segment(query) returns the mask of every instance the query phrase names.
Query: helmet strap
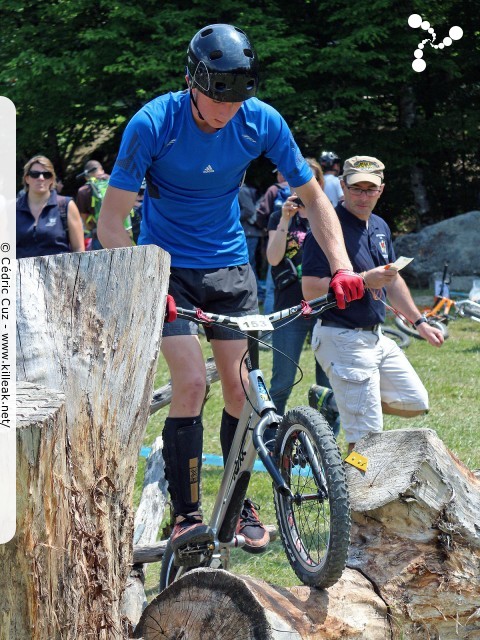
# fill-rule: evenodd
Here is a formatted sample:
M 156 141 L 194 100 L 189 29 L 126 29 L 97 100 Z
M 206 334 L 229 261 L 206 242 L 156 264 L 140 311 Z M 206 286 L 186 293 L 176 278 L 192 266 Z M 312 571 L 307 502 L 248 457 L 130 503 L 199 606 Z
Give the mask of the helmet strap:
M 190 98 L 197 111 L 198 115 L 198 117 L 202 120 L 204 120 L 204 118 L 200 112 L 193 94 L 193 90 L 191 86 L 191 84 L 189 88 Z

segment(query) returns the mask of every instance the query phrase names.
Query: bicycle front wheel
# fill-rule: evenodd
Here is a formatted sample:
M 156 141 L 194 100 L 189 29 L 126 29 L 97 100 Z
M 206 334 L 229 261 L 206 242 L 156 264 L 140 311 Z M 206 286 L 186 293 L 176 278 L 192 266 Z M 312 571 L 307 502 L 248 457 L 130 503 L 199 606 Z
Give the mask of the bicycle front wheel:
M 286 413 L 279 427 L 276 438 L 275 453 L 279 471 L 294 497 L 284 495 L 274 490 L 275 507 L 280 535 L 289 561 L 298 578 L 306 585 L 326 588 L 333 585 L 340 577 L 346 564 L 350 539 L 351 519 L 346 477 L 339 449 L 329 425 L 318 411 L 308 407 L 298 407 Z
M 466 300 L 468 301 L 461 301 L 457 303 L 456 308 L 457 312 L 461 317 L 465 317 L 473 319 L 473 320 L 480 321 L 480 306 L 477 302 Z

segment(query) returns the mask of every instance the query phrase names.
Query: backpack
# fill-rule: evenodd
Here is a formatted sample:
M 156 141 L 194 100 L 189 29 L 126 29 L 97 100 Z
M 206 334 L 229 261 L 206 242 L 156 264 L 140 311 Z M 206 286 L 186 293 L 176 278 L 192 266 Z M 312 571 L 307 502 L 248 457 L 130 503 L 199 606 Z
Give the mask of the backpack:
M 71 198 L 63 196 L 57 194 L 57 202 L 59 209 L 61 222 L 64 230 L 66 234 L 67 242 L 69 245 L 69 240 L 68 217 L 68 205 L 71 199 Z
M 100 211 L 104 196 L 108 186 L 109 180 L 106 178 L 98 178 L 92 177 L 87 179 L 87 184 L 91 185 L 92 196 L 91 203 L 94 210 L 93 218 L 94 218 L 95 227 L 96 227 Z M 91 222 L 91 215 L 87 221 L 87 222 Z
M 130 213 L 130 220 L 131 226 L 130 230 L 132 238 L 135 244 L 138 244 L 138 239 L 140 232 L 140 227 L 143 214 L 143 203 L 142 203 L 132 209 Z

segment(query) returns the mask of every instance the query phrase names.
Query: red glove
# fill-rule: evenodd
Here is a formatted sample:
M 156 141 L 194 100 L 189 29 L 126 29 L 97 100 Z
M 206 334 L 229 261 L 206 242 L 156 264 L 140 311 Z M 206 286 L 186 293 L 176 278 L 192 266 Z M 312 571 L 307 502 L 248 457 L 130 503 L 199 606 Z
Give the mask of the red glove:
M 332 277 L 329 285 L 335 296 L 337 303 L 339 309 L 346 309 L 346 303 L 362 298 L 364 294 L 364 281 L 361 275 L 347 269 L 338 269 Z
M 173 297 L 169 294 L 167 294 L 166 298 L 165 317 L 164 321 L 167 323 L 175 321 L 177 318 L 177 310 L 175 301 Z

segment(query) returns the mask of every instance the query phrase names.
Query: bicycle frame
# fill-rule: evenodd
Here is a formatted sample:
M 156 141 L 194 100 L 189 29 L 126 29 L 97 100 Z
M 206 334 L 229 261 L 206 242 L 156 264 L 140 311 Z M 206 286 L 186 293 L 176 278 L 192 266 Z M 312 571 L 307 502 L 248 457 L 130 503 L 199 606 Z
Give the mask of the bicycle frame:
M 270 396 L 265 383 L 263 374 L 259 367 L 259 355 L 257 334 L 266 327 L 260 326 L 250 328 L 243 332 L 248 338 L 248 354 L 246 361 L 249 382 L 244 403 L 229 455 L 225 465 L 221 483 L 215 502 L 209 524 L 214 534 L 214 548 L 211 555 L 218 554 L 230 547 L 242 547 L 245 543 L 242 535 L 235 535 L 235 530 L 245 497 L 257 454 L 271 477 L 276 491 L 293 499 L 293 495 L 275 466 L 263 439 L 266 428 L 279 423 L 282 419 L 276 412 L 276 407 Z M 330 294 L 288 309 L 265 316 L 253 316 L 252 325 L 256 323 L 255 318 L 266 318 L 271 324 L 296 315 L 320 315 L 323 311 L 336 305 L 335 300 Z M 194 320 L 199 324 L 207 324 L 211 321 L 221 324 L 235 326 L 234 319 L 214 314 L 207 314 L 200 310 L 195 311 L 177 308 L 178 315 Z M 321 473 L 316 468 L 314 471 L 322 487 Z M 179 567 L 178 577 L 184 572 L 183 567 Z

